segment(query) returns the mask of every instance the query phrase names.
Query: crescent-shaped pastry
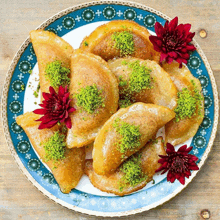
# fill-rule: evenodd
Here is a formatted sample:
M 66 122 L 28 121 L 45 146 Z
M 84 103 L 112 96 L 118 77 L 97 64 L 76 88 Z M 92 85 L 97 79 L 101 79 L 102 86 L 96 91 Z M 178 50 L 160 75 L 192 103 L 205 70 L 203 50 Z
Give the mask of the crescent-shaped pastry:
M 168 108 L 173 109 L 177 106 L 177 91 L 176 87 L 171 79 L 170 75 L 158 64 L 154 61 L 148 60 L 144 60 L 133 58 L 119 58 L 121 59 L 112 60 L 108 62 L 109 66 L 111 70 L 116 76 L 118 80 L 119 84 L 120 101 L 128 99 L 132 102 L 138 102 L 151 103 L 168 107 Z
M 34 148 L 40 157 L 48 166 L 53 174 L 63 193 L 69 193 L 72 189 L 76 187 L 84 172 L 85 158 L 85 148 L 79 148 L 71 149 L 65 148 L 65 158 L 61 160 L 54 164 L 54 160 L 50 160 L 46 162 L 45 157 L 46 159 L 46 154 L 44 146 L 43 146 L 45 142 L 55 134 L 58 130 L 58 126 L 54 126 L 53 128 L 40 130 L 38 129 L 40 122 L 36 121 L 40 117 L 32 112 L 28 112 L 24 114 L 17 117 L 16 120 L 17 124 L 23 128 L 32 144 Z
M 134 192 L 144 187 L 147 183 L 151 181 L 153 176 L 155 172 L 160 166 L 158 160 L 160 159 L 158 155 L 166 155 L 164 148 L 163 142 L 161 136 L 155 140 L 148 143 L 138 152 L 132 156 L 135 163 L 129 166 L 130 170 L 129 169 L 123 172 L 123 166 L 126 166 L 126 163 L 129 163 L 130 158 L 125 161 L 114 173 L 107 176 L 102 175 L 98 175 L 98 174 L 94 172 L 92 165 L 92 160 L 86 160 L 85 171 L 86 174 L 89 178 L 92 184 L 96 187 L 102 191 L 115 194 L 121 196 Z M 127 176 L 132 179 L 134 183 L 132 186 L 129 181 L 125 184 L 123 180 L 127 180 L 125 175 L 130 172 L 131 176 Z M 133 158 L 138 159 L 136 162 Z M 139 167 L 141 168 L 141 173 L 140 171 Z
M 94 143 L 93 154 L 93 165 L 94 171 L 98 174 L 102 175 L 106 175 L 114 172 L 119 166 L 123 161 L 143 147 L 150 139 L 152 139 L 158 130 L 160 128 L 175 117 L 175 113 L 167 107 L 152 104 L 136 103 L 131 106 L 126 108 L 122 108 L 109 119 L 104 125 L 99 132 L 96 138 Z
M 100 56 L 104 59 L 107 60 L 120 57 L 129 56 L 135 57 L 137 58 L 155 60 L 159 63 L 159 53 L 155 51 L 152 44 L 149 39 L 150 34 L 146 28 L 137 24 L 136 22 L 127 20 L 115 20 L 101 26 L 97 28 L 87 37 L 81 42 L 80 48 L 84 50 Z
M 179 92 L 183 91 L 183 89 L 190 91 L 195 100 L 200 101 L 200 103 L 196 105 L 195 109 L 195 113 L 190 117 L 186 117 L 177 121 L 178 120 L 174 119 L 165 126 L 166 143 L 168 142 L 175 146 L 176 145 L 183 143 L 187 140 L 195 135 L 199 127 L 203 120 L 204 114 L 204 102 L 202 92 L 202 88 L 199 80 L 192 75 L 188 68 L 184 66 L 180 69 L 178 63 L 172 63 L 170 64 L 163 64 L 163 67 L 170 75 Z M 186 102 L 185 106 L 186 105 L 189 106 L 189 103 Z M 179 106 L 185 105 L 181 103 Z M 178 104 L 177 107 L 178 108 Z
M 72 128 L 68 130 L 67 139 L 67 146 L 70 148 L 77 147 L 81 147 L 89 144 L 93 142 L 98 132 L 102 126 L 110 117 L 113 114 L 117 111 L 118 105 L 119 93 L 118 88 L 118 84 L 117 80 L 115 76 L 110 70 L 107 63 L 100 57 L 90 53 L 77 49 L 73 54 L 71 60 L 70 85 L 69 87 L 70 97 L 72 94 L 73 100 L 71 104 L 76 110 L 75 112 L 71 114 Z
M 54 62 L 58 62 L 57 66 L 58 65 L 61 64 L 62 68 L 66 68 L 69 74 L 70 62 L 70 58 L 73 52 L 73 47 L 64 40 L 52 32 L 48 31 L 40 30 L 35 30 L 30 32 L 30 36 L 37 59 L 38 63 L 39 70 L 40 86 L 41 92 L 49 92 L 49 88 L 52 84 L 56 86 L 53 86 L 57 93 L 57 91 L 59 86 L 61 86 L 56 83 L 60 82 L 63 87 L 68 82 L 66 82 L 68 79 L 62 82 L 62 79 L 66 79 L 63 76 L 59 77 L 59 80 L 55 79 L 52 80 L 56 82 L 54 83 L 51 82 L 51 77 L 47 77 L 48 75 L 46 70 L 50 67 L 49 65 Z M 58 69 L 59 73 L 57 73 L 63 75 L 65 71 Z M 54 68 L 51 74 L 55 74 Z

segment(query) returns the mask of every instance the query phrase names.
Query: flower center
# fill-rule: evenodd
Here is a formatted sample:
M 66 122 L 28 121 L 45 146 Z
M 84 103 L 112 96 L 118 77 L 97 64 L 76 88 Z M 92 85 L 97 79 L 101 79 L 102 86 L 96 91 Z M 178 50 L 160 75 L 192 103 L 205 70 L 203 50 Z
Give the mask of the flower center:
M 176 39 L 173 38 L 173 36 L 169 36 L 167 40 L 169 42 L 167 42 L 169 46 L 174 47 L 175 47 L 177 42 Z
M 173 172 L 181 173 L 186 171 L 184 170 L 187 170 L 187 158 L 186 158 L 181 155 L 177 155 L 173 161 L 172 160 L 171 168 Z
M 59 109 L 59 104 L 57 102 L 54 107 L 54 109 L 55 111 Z
M 173 51 L 177 47 L 179 42 L 177 37 L 174 33 L 174 35 L 169 35 L 171 34 L 167 33 L 164 38 L 164 43 L 166 47 L 168 52 L 171 51 Z

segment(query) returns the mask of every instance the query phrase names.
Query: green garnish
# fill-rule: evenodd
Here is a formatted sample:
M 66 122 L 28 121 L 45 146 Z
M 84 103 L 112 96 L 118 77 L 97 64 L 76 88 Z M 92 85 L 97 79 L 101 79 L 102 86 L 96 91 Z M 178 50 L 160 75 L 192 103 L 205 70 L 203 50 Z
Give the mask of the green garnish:
M 124 60 L 120 63 L 123 65 L 127 65 L 129 63 L 125 60 Z
M 127 85 L 127 81 L 122 79 L 124 78 L 121 76 L 119 76 L 119 86 L 122 87 Z
M 138 60 L 131 62 L 127 62 L 126 60 L 122 60 L 122 65 L 127 65 L 128 69 L 132 70 L 129 76 L 129 80 L 124 80 L 122 76 L 119 76 L 119 80 L 120 92 L 120 97 L 119 106 L 122 107 L 127 107 L 132 104 L 136 100 L 130 100 L 134 97 L 134 93 L 138 93 L 142 91 L 144 89 L 148 89 L 152 88 L 152 82 L 153 80 L 150 74 L 152 70 L 147 67 L 143 64 L 140 64 L 140 61 Z
M 195 80 L 191 80 L 191 82 L 194 88 L 194 97 L 196 100 L 198 111 L 198 115 L 201 115 L 202 106 L 202 102 L 204 99 L 196 85 L 194 81 Z
M 25 87 L 22 83 L 21 88 L 21 90 L 24 91 L 25 89 Z
M 119 183 L 119 190 L 121 191 L 128 185 L 134 187 L 142 182 L 146 180 L 147 176 L 142 170 L 141 167 L 141 156 L 140 154 L 136 154 L 136 155 L 131 156 L 128 160 L 124 162 L 120 168 L 120 169 L 124 174 L 122 178 Z
M 132 71 L 129 78 L 129 90 L 132 92 L 137 92 L 137 93 L 144 89 L 151 88 L 152 88 L 151 84 L 152 78 L 150 75 L 150 73 L 152 70 L 148 68 L 144 65 L 142 64 L 141 66 L 140 61 L 136 60 L 138 61 L 131 62 L 128 64 L 128 68 L 132 70 Z
M 65 149 L 66 145 L 65 140 L 65 135 L 64 135 L 58 131 L 54 133 L 54 135 L 49 138 L 49 140 L 44 143 L 43 142 L 43 146 L 45 150 L 45 160 L 46 162 L 52 160 L 54 163 L 65 158 Z
M 94 86 L 86 86 L 85 88 L 81 88 L 80 92 L 77 94 L 75 96 L 77 100 L 77 103 L 76 103 L 78 107 L 82 107 L 83 109 L 84 110 L 91 114 L 98 108 L 101 107 L 105 107 L 104 100 L 102 96 L 101 95 L 101 91 L 99 91 L 96 85 L 92 85 Z
M 122 108 L 126 108 L 131 105 L 133 104 L 130 100 L 129 98 L 125 97 L 124 99 L 120 99 L 119 102 L 119 107 Z
M 89 45 L 87 41 L 85 41 L 84 44 L 84 46 L 88 46 Z
M 126 31 L 121 31 L 123 32 L 114 32 L 111 37 L 113 38 L 111 39 L 115 42 L 114 47 L 118 49 L 119 49 L 120 53 L 122 56 L 126 56 L 130 55 L 134 53 L 134 41 L 133 36 L 130 32 Z
M 116 128 L 116 132 L 118 132 L 121 136 L 121 138 L 117 144 L 118 146 L 118 150 L 123 154 L 127 152 L 129 150 L 133 150 L 139 147 L 140 145 L 140 140 L 141 134 L 139 130 L 139 126 L 133 125 L 135 124 L 130 124 L 121 120 L 119 118 L 115 120 L 113 124 L 113 127 Z
M 186 118 L 190 118 L 195 115 L 196 115 L 196 110 L 198 107 L 198 113 L 200 116 L 201 112 L 202 105 L 201 100 L 202 102 L 203 98 L 200 93 L 196 86 L 194 81 L 192 80 L 191 82 L 194 88 L 194 90 L 193 88 L 194 93 L 188 88 L 183 88 L 182 91 L 177 93 L 178 98 L 177 102 L 177 106 L 174 111 L 176 114 L 176 122 Z
M 28 73 L 31 74 L 32 74 L 32 70 L 29 70 Z
M 34 90 L 33 96 L 34 94 L 35 98 L 38 98 L 38 96 L 40 88 L 40 84 L 39 82 L 36 90 L 35 92 Z
M 37 90 L 35 91 L 39 92 L 40 88 L 40 83 L 38 83 Z
M 38 98 L 38 94 L 37 91 L 34 91 L 33 96 L 34 94 L 35 98 Z
M 69 84 L 70 82 L 70 80 L 68 76 L 70 72 L 70 69 L 67 68 L 62 66 L 62 62 L 57 60 L 47 64 L 45 71 L 46 73 L 45 75 L 48 80 L 49 80 L 52 87 L 57 88 L 60 86 L 64 86 Z

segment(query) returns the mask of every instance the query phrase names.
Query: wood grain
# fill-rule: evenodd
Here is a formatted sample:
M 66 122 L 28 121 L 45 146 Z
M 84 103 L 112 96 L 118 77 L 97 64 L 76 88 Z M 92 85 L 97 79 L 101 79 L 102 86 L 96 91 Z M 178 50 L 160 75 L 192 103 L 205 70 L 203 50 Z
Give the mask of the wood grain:
M 9 151 L 4 138 L 2 126 L 0 128 L 0 219 L 6 220 L 19 219 L 25 220 L 34 219 L 46 220 L 51 219 L 75 219 L 79 220 L 94 219 L 102 219 L 104 218 L 92 217 L 69 210 L 55 203 L 42 195 L 26 178 L 19 170 Z M 170 219 L 185 220 L 194 220 L 201 219 L 200 214 L 201 210 L 206 209 L 210 210 L 212 220 L 220 220 L 220 214 L 220 127 L 218 131 L 213 148 L 205 164 L 193 181 L 185 190 L 170 201 L 163 205 L 155 209 L 133 216 L 120 218 L 130 220 L 135 219 L 139 220 L 146 219 L 157 219 L 166 220 Z M 81 0 L 1 0 L 0 15 L 1 26 L 0 27 L 0 85 L 1 91 L 5 76 L 11 60 L 21 44 L 26 38 L 31 30 L 35 28 L 52 15 L 68 7 L 85 2 Z M 220 32 L 220 0 L 149 0 L 147 1 L 141 0 L 136 1 L 145 4 L 162 12 L 172 18 L 178 16 L 181 23 L 192 23 L 192 30 L 196 32 L 195 38 L 205 53 L 212 67 L 218 86 L 218 90 L 220 90 L 220 40 L 219 36 Z M 204 28 L 207 32 L 207 37 L 203 39 L 199 37 L 199 31 Z

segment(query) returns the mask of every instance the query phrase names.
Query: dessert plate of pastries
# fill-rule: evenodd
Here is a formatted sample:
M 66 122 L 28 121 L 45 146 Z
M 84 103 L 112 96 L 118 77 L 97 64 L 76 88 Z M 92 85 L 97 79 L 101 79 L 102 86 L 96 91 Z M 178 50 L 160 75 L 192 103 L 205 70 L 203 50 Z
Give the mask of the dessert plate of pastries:
M 191 24 L 181 24 L 177 17 L 171 19 L 160 12 L 146 6 L 135 3 L 119 1 L 98 1 L 75 6 L 62 11 L 47 20 L 29 35 L 16 54 L 7 73 L 2 96 L 2 114 L 5 136 L 10 150 L 20 169 L 39 191 L 57 203 L 72 210 L 96 216 L 121 216 L 134 214 L 154 208 L 173 198 L 189 184 L 203 165 L 211 149 L 216 133 L 218 121 L 218 103 L 216 83 L 210 66 L 203 52 L 193 38 L 195 33 L 191 31 Z

